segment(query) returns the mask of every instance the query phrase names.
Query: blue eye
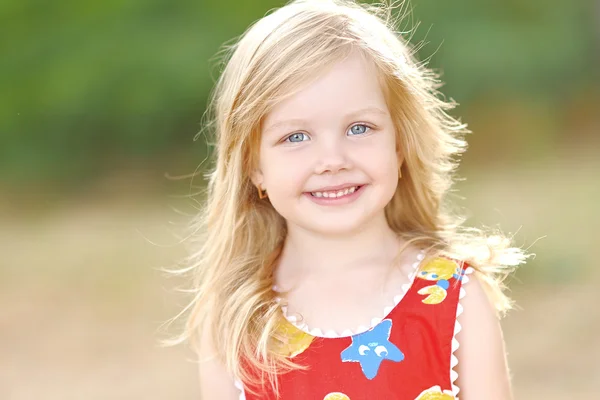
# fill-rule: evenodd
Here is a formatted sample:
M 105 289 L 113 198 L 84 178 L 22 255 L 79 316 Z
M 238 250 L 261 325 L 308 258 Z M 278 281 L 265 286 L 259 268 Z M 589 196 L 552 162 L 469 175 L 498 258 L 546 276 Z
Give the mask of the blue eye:
M 356 124 L 351 127 L 350 130 L 353 134 L 362 134 L 367 132 L 367 130 L 371 129 L 371 128 L 363 124 Z
M 303 133 L 299 132 L 291 135 L 286 138 L 285 141 L 295 143 L 301 142 L 304 140 L 289 140 L 295 137 L 296 138 L 300 137 L 301 139 L 303 134 L 305 136 L 307 136 Z

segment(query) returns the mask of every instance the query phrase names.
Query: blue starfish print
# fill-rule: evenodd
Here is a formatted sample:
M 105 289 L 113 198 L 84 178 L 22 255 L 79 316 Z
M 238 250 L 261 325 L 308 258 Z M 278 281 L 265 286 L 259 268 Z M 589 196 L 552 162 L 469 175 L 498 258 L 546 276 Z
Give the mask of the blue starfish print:
M 399 362 L 404 359 L 404 355 L 397 346 L 390 342 L 389 338 L 393 322 L 389 319 L 385 319 L 377 325 L 369 330 L 360 334 L 352 336 L 352 344 L 347 348 L 341 352 L 341 356 L 342 362 L 359 362 L 362 370 L 367 379 L 371 380 L 376 376 L 383 359 Z

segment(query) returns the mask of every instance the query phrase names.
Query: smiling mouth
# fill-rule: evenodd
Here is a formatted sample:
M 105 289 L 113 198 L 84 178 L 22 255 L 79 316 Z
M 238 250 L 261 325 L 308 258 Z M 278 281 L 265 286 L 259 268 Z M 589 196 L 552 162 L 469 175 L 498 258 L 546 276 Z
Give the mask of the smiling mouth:
M 340 190 L 335 191 L 313 192 L 309 192 L 312 197 L 323 198 L 331 198 L 331 199 L 343 197 L 351 194 L 359 190 L 363 185 L 357 185 L 359 186 L 354 186 Z

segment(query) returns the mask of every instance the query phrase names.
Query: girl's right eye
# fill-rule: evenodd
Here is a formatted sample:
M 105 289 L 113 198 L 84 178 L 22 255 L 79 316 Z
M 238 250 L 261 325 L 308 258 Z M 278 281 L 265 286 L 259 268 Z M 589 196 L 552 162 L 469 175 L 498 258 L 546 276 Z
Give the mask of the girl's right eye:
M 287 142 L 296 143 L 304 141 L 302 139 L 301 141 L 302 135 L 306 136 L 306 134 L 299 132 L 297 133 L 295 133 L 287 137 L 284 141 Z M 292 139 L 298 139 L 296 138 L 300 138 L 300 140 L 289 140 Z

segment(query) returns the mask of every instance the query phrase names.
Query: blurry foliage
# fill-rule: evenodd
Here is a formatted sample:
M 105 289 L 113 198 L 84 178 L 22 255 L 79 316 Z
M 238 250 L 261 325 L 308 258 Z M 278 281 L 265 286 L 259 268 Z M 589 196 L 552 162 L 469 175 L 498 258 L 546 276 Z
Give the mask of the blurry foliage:
M 211 88 L 219 72 L 213 57 L 222 43 L 242 33 L 249 24 L 283 2 L 271 0 L 232 3 L 201 0 L 182 0 L 175 2 L 160 0 L 106 0 L 101 2 L 21 0 L 0 1 L 0 182 L 83 179 L 125 164 L 156 165 L 167 159 L 203 160 L 206 152 L 203 141 L 193 142 Z M 421 21 L 412 43 L 425 39 L 427 44 L 420 50 L 421 58 L 431 57 L 430 66 L 443 72 L 444 92 L 468 109 L 483 98 L 504 101 L 521 98 L 535 104 L 538 98 L 550 105 L 541 114 L 551 116 L 566 96 L 597 83 L 598 37 L 593 19 L 598 13 L 591 1 L 550 2 L 541 0 L 490 2 L 471 0 L 412 0 L 413 22 Z M 556 133 L 541 128 L 541 141 Z M 406 20 L 401 30 L 412 27 Z
M 588 85 L 598 68 L 598 38 L 594 31 L 597 16 L 592 1 L 579 0 L 566 2 L 535 0 L 510 0 L 499 2 L 464 0 L 445 2 L 437 0 L 416 0 L 415 5 L 415 14 L 422 18 L 424 27 L 432 24 L 426 39 L 436 45 L 443 44 L 433 57 L 433 66 L 443 69 L 448 91 L 454 97 L 467 101 L 484 92 L 522 96 L 529 92 L 545 96 L 558 97 L 583 83 Z

